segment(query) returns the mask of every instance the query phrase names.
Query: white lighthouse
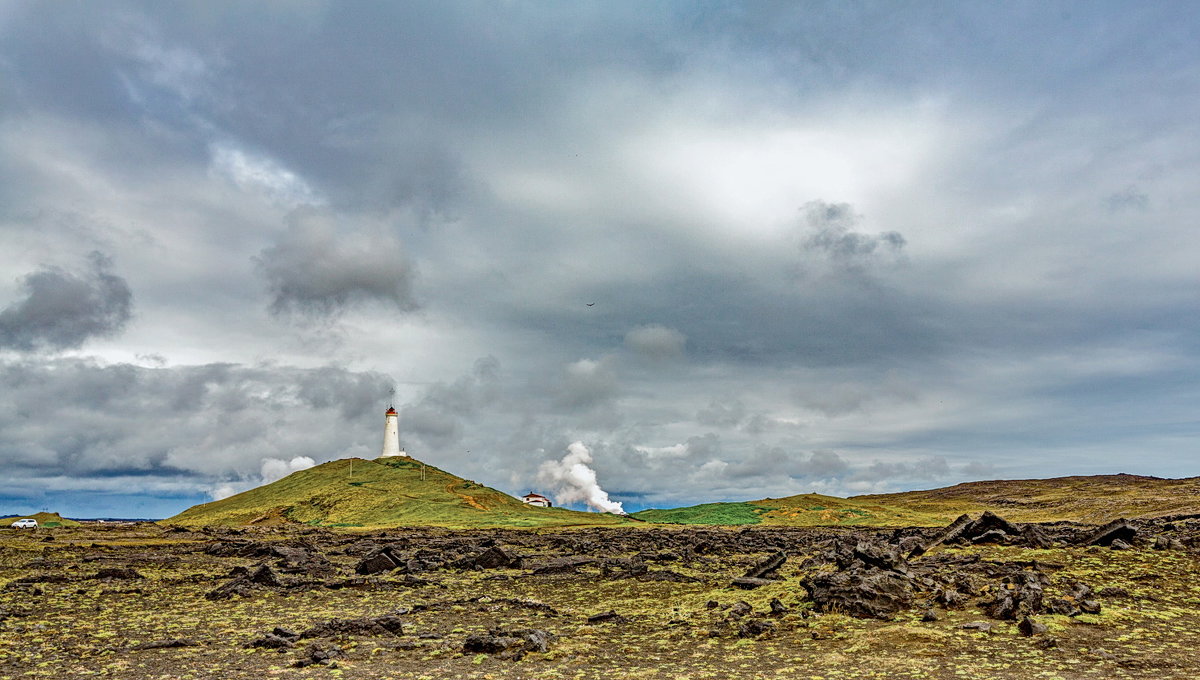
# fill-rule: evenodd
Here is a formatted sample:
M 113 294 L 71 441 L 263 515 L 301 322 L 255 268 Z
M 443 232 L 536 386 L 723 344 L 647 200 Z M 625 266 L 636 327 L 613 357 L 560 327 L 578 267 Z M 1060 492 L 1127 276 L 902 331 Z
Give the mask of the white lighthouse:
M 398 433 L 398 415 L 395 409 L 389 406 L 385 414 L 385 429 L 381 457 L 406 456 L 406 452 L 400 449 Z

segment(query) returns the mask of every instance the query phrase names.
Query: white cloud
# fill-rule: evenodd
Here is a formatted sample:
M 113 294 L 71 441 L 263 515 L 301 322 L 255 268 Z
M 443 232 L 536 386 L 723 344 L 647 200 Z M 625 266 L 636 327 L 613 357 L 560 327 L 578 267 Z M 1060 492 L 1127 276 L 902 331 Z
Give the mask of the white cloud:
M 269 458 L 263 460 L 261 468 L 261 477 L 264 484 L 273 482 L 283 478 L 295 472 L 313 467 L 316 463 L 313 459 L 307 456 L 297 456 L 289 460 Z
M 263 156 L 252 154 L 234 145 L 226 143 L 216 143 L 211 146 L 211 172 L 232 182 L 243 190 L 259 192 L 282 207 L 289 209 L 304 205 L 320 205 L 325 202 L 309 185 L 304 179 L 275 161 Z

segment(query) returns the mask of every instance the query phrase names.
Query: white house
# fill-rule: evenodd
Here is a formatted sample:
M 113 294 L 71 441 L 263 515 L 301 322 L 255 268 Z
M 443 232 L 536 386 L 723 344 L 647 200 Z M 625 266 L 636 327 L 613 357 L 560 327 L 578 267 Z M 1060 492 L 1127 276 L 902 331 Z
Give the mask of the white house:
M 527 504 L 542 507 L 552 507 L 552 502 L 546 497 L 536 493 L 531 492 L 522 497 L 522 501 Z

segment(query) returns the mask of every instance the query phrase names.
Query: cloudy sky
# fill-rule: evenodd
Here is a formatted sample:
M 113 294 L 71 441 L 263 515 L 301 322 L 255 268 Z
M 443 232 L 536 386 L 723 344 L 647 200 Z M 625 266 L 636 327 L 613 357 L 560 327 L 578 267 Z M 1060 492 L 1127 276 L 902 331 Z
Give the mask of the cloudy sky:
M 72 516 L 163 516 L 336 457 L 377 456 L 389 397 L 401 412 L 401 441 L 418 458 L 509 492 L 567 493 L 551 473 L 581 441 L 600 486 L 627 509 L 817 492 L 841 495 L 942 486 L 968 480 L 1125 472 L 1176 477 L 1200 473 L 1200 46 L 1200 13 L 1192 2 L 791 2 L 105 3 L 0 1 L 0 511 L 57 510 Z

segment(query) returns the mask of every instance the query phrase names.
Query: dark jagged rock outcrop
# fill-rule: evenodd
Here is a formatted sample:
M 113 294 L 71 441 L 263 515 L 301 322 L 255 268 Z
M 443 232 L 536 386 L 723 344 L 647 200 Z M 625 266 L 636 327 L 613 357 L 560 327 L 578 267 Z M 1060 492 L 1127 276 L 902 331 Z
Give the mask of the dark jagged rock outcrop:
M 914 596 L 913 584 L 909 578 L 895 572 L 880 570 L 851 570 L 813 576 L 803 580 L 802 585 L 808 592 L 817 610 L 824 612 L 836 611 L 858 617 L 888 619 L 912 606 Z
M 892 544 L 864 533 L 830 541 L 827 548 L 802 564 L 801 569 L 809 573 L 800 580 L 818 612 L 840 612 L 860 617 L 888 619 L 912 607 L 959 609 L 973 604 L 995 620 L 1019 621 L 1045 612 L 1072 615 L 1098 610 L 1099 606 L 1085 585 L 1074 584 L 1060 597 L 1046 596 L 1052 582 L 1045 570 L 1056 566 L 1034 561 L 1002 561 L 981 559 L 979 554 L 936 553 L 911 564 L 903 558 L 899 545 L 910 537 L 898 532 L 891 536 Z M 920 556 L 925 548 L 941 544 L 988 543 L 1020 544 L 1042 548 L 1051 541 L 1037 526 L 1016 526 L 993 513 L 985 513 L 974 521 L 965 515 L 932 536 L 932 540 L 912 552 Z M 1120 532 L 1118 524 L 1110 528 Z
M 261 587 L 278 588 L 284 585 L 279 579 L 277 575 L 269 566 L 260 565 L 252 569 L 244 567 L 235 567 L 231 572 L 232 579 L 206 594 L 206 599 L 213 600 L 229 599 L 235 596 L 246 596 L 251 594 Z
M 364 575 L 372 575 L 391 571 L 405 565 L 406 561 L 393 545 L 375 548 L 361 559 L 355 567 L 355 572 Z
M 499 654 L 517 661 L 529 652 L 543 653 L 549 651 L 551 643 L 556 636 L 548 631 L 539 629 L 521 629 L 507 630 L 493 629 L 485 633 L 476 633 L 469 635 L 464 641 L 462 650 L 466 653 Z
M 1087 535 L 1079 542 L 1083 545 L 1094 546 L 1109 546 L 1115 541 L 1119 540 L 1128 544 L 1137 534 L 1137 529 L 1124 519 L 1117 519 L 1096 529 Z
M 1030 524 L 1022 527 L 1012 523 L 990 511 L 985 511 L 979 518 L 973 519 L 967 514 L 962 515 L 934 536 L 926 544 L 915 546 L 908 554 L 909 560 L 921 555 L 939 545 L 970 544 L 987 544 L 1022 545 L 1026 547 L 1043 548 L 1051 547 L 1053 543 L 1045 533 Z
M 775 553 L 753 566 L 743 574 L 743 578 L 760 579 L 771 579 L 776 573 L 785 563 L 787 559 L 787 554 L 781 551 Z
M 302 639 L 357 635 L 362 636 L 399 636 L 403 634 L 405 623 L 400 613 L 391 613 L 379 616 L 350 619 L 333 619 L 322 622 L 300 633 L 298 637 Z

